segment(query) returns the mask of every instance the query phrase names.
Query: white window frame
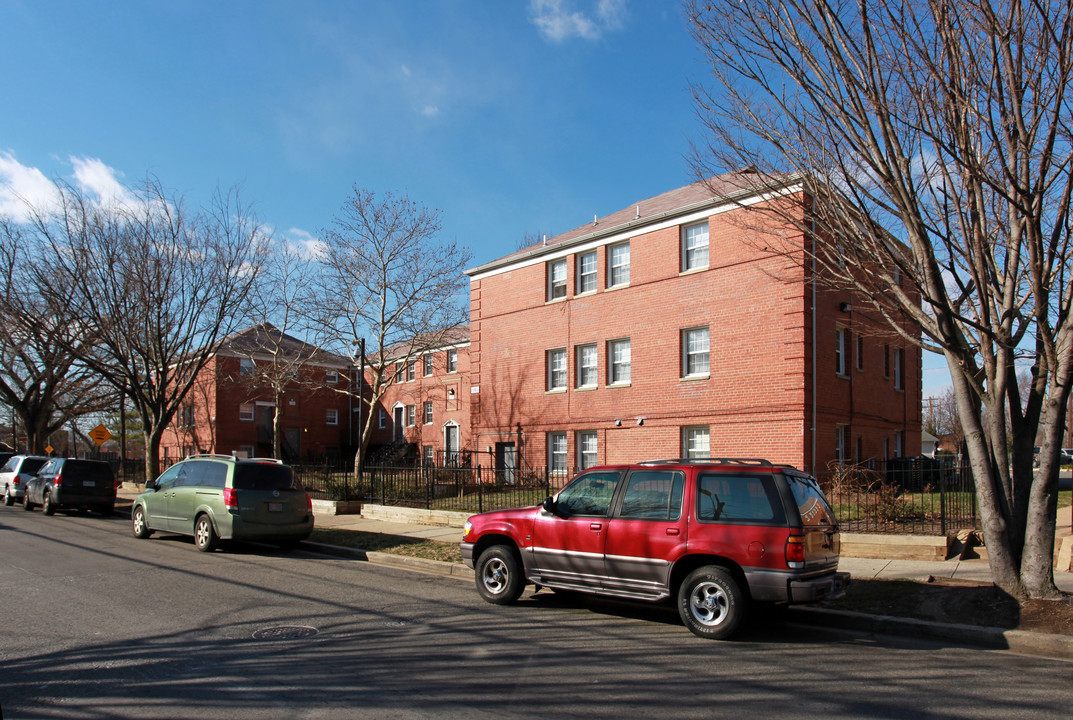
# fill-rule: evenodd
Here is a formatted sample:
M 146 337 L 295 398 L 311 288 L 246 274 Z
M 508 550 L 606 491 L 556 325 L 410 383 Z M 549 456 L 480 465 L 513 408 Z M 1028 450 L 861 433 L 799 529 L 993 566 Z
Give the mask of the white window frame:
M 567 390 L 568 376 L 568 363 L 565 348 L 554 348 L 546 351 L 546 388 L 548 392 L 558 392 Z
M 325 370 L 325 382 L 328 384 L 337 384 L 339 381 L 339 374 L 337 370 Z
M 709 228 L 708 221 L 682 226 L 681 235 L 682 271 L 685 272 L 709 268 Z
M 243 403 L 239 405 L 239 421 L 244 422 L 253 422 L 255 418 L 254 403 Z
M 607 261 L 608 267 L 607 282 L 608 288 L 624 287 L 630 285 L 630 242 L 626 242 L 609 245 L 607 249 Z
M 905 362 L 904 360 L 905 352 L 903 348 L 895 348 L 893 356 L 893 377 L 895 390 L 904 390 L 904 368 Z
M 416 375 L 416 361 L 411 361 L 407 364 L 406 371 L 406 382 L 414 382 Z
M 385 429 L 387 426 L 387 421 L 389 417 L 389 413 L 382 407 L 378 407 L 378 429 Z
M 244 357 L 240 359 L 240 374 L 245 376 L 254 374 L 256 369 L 256 364 L 252 358 Z
M 835 456 L 836 460 L 840 465 L 844 465 L 847 460 L 847 444 L 848 426 L 843 424 L 836 425 L 835 446 Z
M 576 432 L 577 469 L 581 471 L 598 464 L 598 433 L 594 430 L 585 430 Z
M 682 453 L 685 458 L 705 458 L 711 456 L 710 433 L 710 426 L 706 425 L 682 426 Z
M 326 424 L 333 426 L 338 425 L 338 410 L 335 408 L 326 408 Z
M 594 388 L 598 386 L 598 349 L 596 343 L 588 343 L 575 346 L 576 388 Z
M 567 295 L 568 271 L 568 264 L 565 258 L 549 261 L 547 265 L 547 302 L 565 299 Z
M 447 356 L 446 371 L 449 373 L 453 373 L 457 372 L 458 353 L 457 349 L 449 349 L 447 352 Z
M 894 433 L 894 450 L 895 454 L 894 457 L 904 457 L 906 448 L 905 447 L 904 438 L 905 436 L 904 431 L 899 430 Z
M 835 348 L 836 374 L 843 377 L 848 374 L 848 366 L 846 354 L 848 345 L 847 340 L 848 330 L 844 327 L 836 326 Z
M 433 375 L 434 367 L 433 363 L 434 361 L 433 357 L 430 353 L 423 356 L 423 376 L 428 377 Z
M 597 253 L 594 249 L 593 251 L 579 254 L 577 257 L 577 285 L 576 294 L 580 295 L 595 292 L 598 288 L 598 257 Z
M 607 345 L 608 386 L 622 386 L 629 385 L 632 381 L 632 351 L 630 338 L 622 338 L 608 341 Z M 619 353 L 623 348 L 626 353 Z
M 706 326 L 683 329 L 681 338 L 682 348 L 682 377 L 689 378 L 697 378 L 710 377 L 710 328 Z
M 405 406 L 405 427 L 411 427 L 415 426 L 416 420 L 416 405 L 410 404 Z
M 432 424 L 433 422 L 434 407 L 432 401 L 425 401 L 423 405 L 423 420 L 424 424 Z
M 566 475 L 569 471 L 568 464 L 569 457 L 568 452 L 567 432 L 557 431 L 547 433 L 548 469 L 549 473 Z

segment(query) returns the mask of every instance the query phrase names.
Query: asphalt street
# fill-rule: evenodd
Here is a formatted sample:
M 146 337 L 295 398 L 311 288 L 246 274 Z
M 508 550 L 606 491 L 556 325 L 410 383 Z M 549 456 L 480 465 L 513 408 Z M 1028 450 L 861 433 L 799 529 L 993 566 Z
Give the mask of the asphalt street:
M 5 622 L 0 627 L 0 704 L 4 718 L 257 718 L 710 717 L 714 712 L 735 717 L 1052 718 L 1068 714 L 1073 664 L 914 639 L 870 638 L 762 619 L 737 641 L 720 643 L 696 639 L 682 627 L 672 610 L 528 592 L 516 607 L 496 607 L 482 602 L 469 581 L 306 552 L 287 554 L 257 546 L 237 546 L 208 555 L 197 552 L 189 540 L 163 535 L 140 541 L 130 536 L 127 519 L 60 514 L 51 518 L 16 507 L 0 509 L 0 595 Z

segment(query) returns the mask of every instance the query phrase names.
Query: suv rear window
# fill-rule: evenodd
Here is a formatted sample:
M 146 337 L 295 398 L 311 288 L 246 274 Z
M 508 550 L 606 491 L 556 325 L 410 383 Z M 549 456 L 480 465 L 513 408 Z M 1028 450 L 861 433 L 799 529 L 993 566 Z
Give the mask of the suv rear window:
M 68 460 L 63 468 L 63 473 L 77 473 L 78 477 L 89 480 L 102 481 L 111 481 L 114 477 L 110 466 L 106 463 L 94 461 Z
M 787 473 L 785 477 L 792 492 L 800 514 L 803 526 L 836 525 L 834 514 L 821 490 L 812 477 Z
M 703 522 L 747 522 L 767 524 L 786 524 L 785 515 L 772 474 L 759 473 L 739 473 L 714 472 L 699 474 L 697 481 L 697 519 Z
M 285 465 L 281 465 L 265 463 L 239 463 L 235 470 L 233 482 L 234 489 L 255 490 L 269 490 L 300 489 L 293 477 L 292 469 Z

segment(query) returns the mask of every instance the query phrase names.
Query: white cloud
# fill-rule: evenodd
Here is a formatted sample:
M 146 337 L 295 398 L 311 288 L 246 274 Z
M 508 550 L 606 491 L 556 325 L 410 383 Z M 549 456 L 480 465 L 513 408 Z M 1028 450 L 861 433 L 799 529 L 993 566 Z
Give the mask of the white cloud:
M 623 26 L 627 15 L 625 0 L 598 0 L 591 14 L 575 10 L 571 0 L 530 0 L 530 18 L 544 37 L 553 42 L 563 42 L 574 37 L 592 41 L 598 40 L 607 32 L 619 29 Z
M 312 234 L 299 228 L 291 228 L 283 234 L 282 241 L 288 250 L 301 257 L 308 259 L 316 259 L 323 255 L 325 247 L 324 242 Z
M 21 224 L 29 221 L 34 211 L 45 211 L 55 206 L 59 198 L 59 194 L 55 184 L 36 168 L 24 166 L 16 160 L 12 152 L 0 153 L 0 217 L 9 218 Z
M 99 159 L 91 158 L 79 158 L 73 156 L 69 158 L 74 170 L 73 178 L 78 187 L 86 193 L 96 197 L 102 207 L 113 207 L 117 206 L 129 209 L 137 208 L 145 203 L 135 195 L 117 179 L 118 172 Z

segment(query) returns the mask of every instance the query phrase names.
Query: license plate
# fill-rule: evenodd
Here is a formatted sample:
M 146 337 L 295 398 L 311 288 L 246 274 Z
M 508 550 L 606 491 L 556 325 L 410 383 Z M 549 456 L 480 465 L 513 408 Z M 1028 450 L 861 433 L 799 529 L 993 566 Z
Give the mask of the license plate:
M 95 487 L 95 481 L 86 480 L 84 481 L 83 482 L 83 487 Z
M 267 508 L 269 512 L 283 512 L 283 503 L 274 502 L 272 503 L 268 503 Z

